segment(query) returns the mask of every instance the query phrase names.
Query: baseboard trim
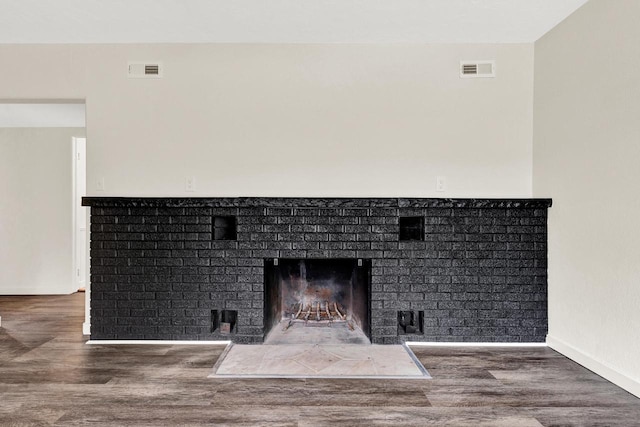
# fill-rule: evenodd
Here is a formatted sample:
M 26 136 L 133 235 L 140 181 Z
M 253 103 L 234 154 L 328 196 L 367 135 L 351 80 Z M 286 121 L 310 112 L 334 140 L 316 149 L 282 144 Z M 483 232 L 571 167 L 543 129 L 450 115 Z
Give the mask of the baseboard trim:
M 640 381 L 632 378 L 603 362 L 583 352 L 570 344 L 550 335 L 547 335 L 547 343 L 549 347 L 566 357 L 581 365 L 607 380 L 629 392 L 637 397 L 640 397 Z
M 85 343 L 88 345 L 228 345 L 232 341 L 205 341 L 185 340 L 181 341 L 175 340 L 90 340 Z
M 504 343 L 498 342 L 427 342 L 417 342 L 407 341 L 406 344 L 410 346 L 435 347 L 547 347 L 547 343 L 514 343 L 508 342 Z
M 84 322 L 82 326 L 83 335 L 90 335 L 90 323 L 86 322 Z

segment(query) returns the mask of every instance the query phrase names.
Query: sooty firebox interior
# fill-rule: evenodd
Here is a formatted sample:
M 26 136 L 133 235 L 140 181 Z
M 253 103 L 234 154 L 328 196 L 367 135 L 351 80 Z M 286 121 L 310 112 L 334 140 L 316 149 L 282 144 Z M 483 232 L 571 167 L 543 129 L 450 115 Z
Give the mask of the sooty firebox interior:
M 302 337 L 317 332 L 311 328 L 318 327 L 330 328 L 345 337 L 351 334 L 363 334 L 370 340 L 370 310 L 369 297 L 371 261 L 362 259 L 265 259 L 265 338 L 273 330 L 277 328 L 279 334 L 287 334 L 291 337 Z M 324 333 L 331 330 L 325 328 Z

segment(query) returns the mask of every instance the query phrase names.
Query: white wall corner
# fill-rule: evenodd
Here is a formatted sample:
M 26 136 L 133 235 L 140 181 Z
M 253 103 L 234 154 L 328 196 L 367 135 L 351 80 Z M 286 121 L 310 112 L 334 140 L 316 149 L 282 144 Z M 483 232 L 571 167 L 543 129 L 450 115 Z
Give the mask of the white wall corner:
M 82 329 L 83 335 L 90 335 L 90 323 L 88 322 L 83 322 Z
M 632 394 L 640 398 L 640 380 L 631 377 L 623 373 L 601 361 L 585 353 L 564 341 L 547 334 L 546 342 L 549 347 L 602 377 Z

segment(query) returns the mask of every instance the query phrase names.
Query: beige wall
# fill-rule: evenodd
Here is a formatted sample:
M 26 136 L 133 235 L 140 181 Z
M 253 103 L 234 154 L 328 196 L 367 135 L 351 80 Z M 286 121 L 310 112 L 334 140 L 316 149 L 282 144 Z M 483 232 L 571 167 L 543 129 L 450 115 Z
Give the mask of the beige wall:
M 533 45 L 343 45 L 186 45 L 0 46 L 3 76 L 0 80 L 0 99 L 87 98 L 88 195 L 121 196 L 352 196 L 525 197 L 531 195 L 533 76 Z M 459 79 L 458 70 L 460 59 L 497 59 L 497 79 Z M 162 60 L 165 74 L 162 80 L 138 80 L 125 77 L 129 60 Z M 196 176 L 197 193 L 185 193 L 185 176 Z M 447 192 L 435 193 L 435 176 L 446 176 Z M 96 192 L 96 180 L 105 178 L 106 192 Z
M 592 0 L 535 44 L 534 176 L 534 196 L 554 198 L 554 205 L 549 214 L 549 341 L 551 345 L 583 364 L 640 396 L 640 112 L 640 86 L 637 74 L 640 69 L 640 2 L 636 0 Z
M 62 294 L 74 291 L 72 241 L 72 136 L 84 136 L 84 128 L 0 128 L 0 294 Z

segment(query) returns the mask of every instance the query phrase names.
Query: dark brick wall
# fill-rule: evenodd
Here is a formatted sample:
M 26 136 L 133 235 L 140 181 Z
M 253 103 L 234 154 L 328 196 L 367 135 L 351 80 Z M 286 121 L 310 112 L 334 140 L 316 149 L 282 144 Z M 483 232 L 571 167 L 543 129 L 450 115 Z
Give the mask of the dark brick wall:
M 401 340 L 441 341 L 543 342 L 547 331 L 547 242 L 546 224 L 548 200 L 345 199 L 128 199 L 86 198 L 85 205 L 91 205 L 91 339 L 168 339 L 209 340 L 230 338 L 211 331 L 211 310 L 238 309 L 237 333 L 230 337 L 234 342 L 255 343 L 263 340 L 264 258 L 371 258 L 371 337 L 373 343 L 396 343 Z M 396 313 L 400 310 L 424 310 L 424 335 L 398 335 Z M 214 215 L 237 216 L 237 241 L 212 241 L 212 219 Z M 424 241 L 399 241 L 399 216 L 424 217 Z

